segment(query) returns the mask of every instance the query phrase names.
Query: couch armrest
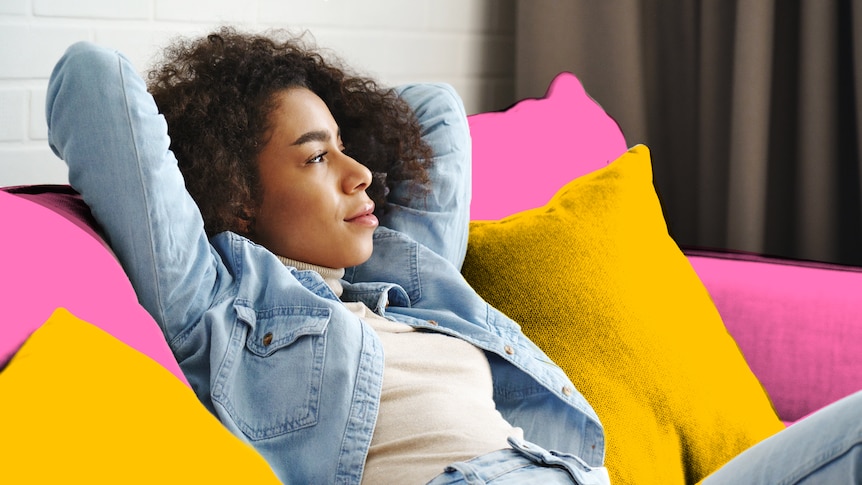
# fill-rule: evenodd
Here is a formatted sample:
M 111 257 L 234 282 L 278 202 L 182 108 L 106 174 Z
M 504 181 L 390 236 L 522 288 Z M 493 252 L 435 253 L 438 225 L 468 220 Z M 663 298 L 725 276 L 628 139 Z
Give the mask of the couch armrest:
M 735 339 L 754 373 L 768 392 L 782 421 L 794 421 L 825 405 L 862 388 L 862 302 L 862 268 L 773 258 L 749 254 L 688 249 L 684 251 L 712 297 L 730 333 Z

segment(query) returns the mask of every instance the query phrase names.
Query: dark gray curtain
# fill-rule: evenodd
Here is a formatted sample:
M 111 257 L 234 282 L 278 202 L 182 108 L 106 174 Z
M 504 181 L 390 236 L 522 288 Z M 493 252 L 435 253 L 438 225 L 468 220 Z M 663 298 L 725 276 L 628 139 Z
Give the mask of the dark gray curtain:
M 573 71 L 591 94 L 620 124 L 630 145 L 643 142 L 651 147 L 657 188 L 671 232 L 680 245 L 734 249 L 794 258 L 862 265 L 862 175 L 859 158 L 862 104 L 862 0 L 519 0 L 517 6 L 516 47 L 516 98 L 541 96 L 556 72 Z

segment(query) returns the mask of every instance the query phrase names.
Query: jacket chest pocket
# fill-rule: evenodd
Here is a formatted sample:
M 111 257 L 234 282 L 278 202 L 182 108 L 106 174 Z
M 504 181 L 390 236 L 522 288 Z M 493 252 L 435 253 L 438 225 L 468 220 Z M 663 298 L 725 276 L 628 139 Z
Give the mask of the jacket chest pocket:
M 327 325 L 330 319 L 330 310 L 325 308 L 299 307 L 285 307 L 256 312 L 243 307 L 239 313 L 241 322 L 235 338 L 231 338 L 231 347 L 219 371 L 218 383 L 213 387 L 213 400 L 221 404 L 239 429 L 252 441 L 267 439 L 317 424 L 321 388 L 324 370 Z

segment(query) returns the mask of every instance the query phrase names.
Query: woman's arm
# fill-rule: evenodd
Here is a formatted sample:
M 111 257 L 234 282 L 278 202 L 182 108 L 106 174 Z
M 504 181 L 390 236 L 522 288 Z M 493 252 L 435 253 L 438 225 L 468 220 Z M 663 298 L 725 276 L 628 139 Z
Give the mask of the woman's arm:
M 50 145 L 56 154 L 68 163 L 70 184 L 80 192 L 105 232 L 109 243 L 125 269 L 142 304 L 158 321 L 169 340 L 190 324 L 197 321 L 213 299 L 219 266 L 206 237 L 198 208 L 188 194 L 169 145 L 167 127 L 143 81 L 125 57 L 113 51 L 88 43 L 77 43 L 70 47 L 55 67 L 49 82 L 46 106 Z
M 413 109 L 421 126 L 423 139 L 432 147 L 434 158 L 429 173 L 431 183 L 426 196 L 415 197 L 416 191 L 411 189 L 411 181 L 402 182 L 392 190 L 388 197 L 388 210 L 381 220 L 381 225 L 405 233 L 447 259 L 460 269 L 465 256 L 469 226 L 469 209 L 471 194 L 471 141 L 464 106 L 456 91 L 450 85 L 421 83 L 408 85 L 397 88 L 397 92 Z

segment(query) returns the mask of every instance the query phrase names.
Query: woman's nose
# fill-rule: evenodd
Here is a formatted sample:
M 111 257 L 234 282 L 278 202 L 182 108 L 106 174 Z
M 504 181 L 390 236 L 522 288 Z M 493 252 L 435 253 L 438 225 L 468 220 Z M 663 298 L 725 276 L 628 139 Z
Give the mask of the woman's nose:
M 345 159 L 345 167 L 346 171 L 343 180 L 344 190 L 347 194 L 367 189 L 372 180 L 372 173 L 368 168 L 349 156 L 342 154 Z

